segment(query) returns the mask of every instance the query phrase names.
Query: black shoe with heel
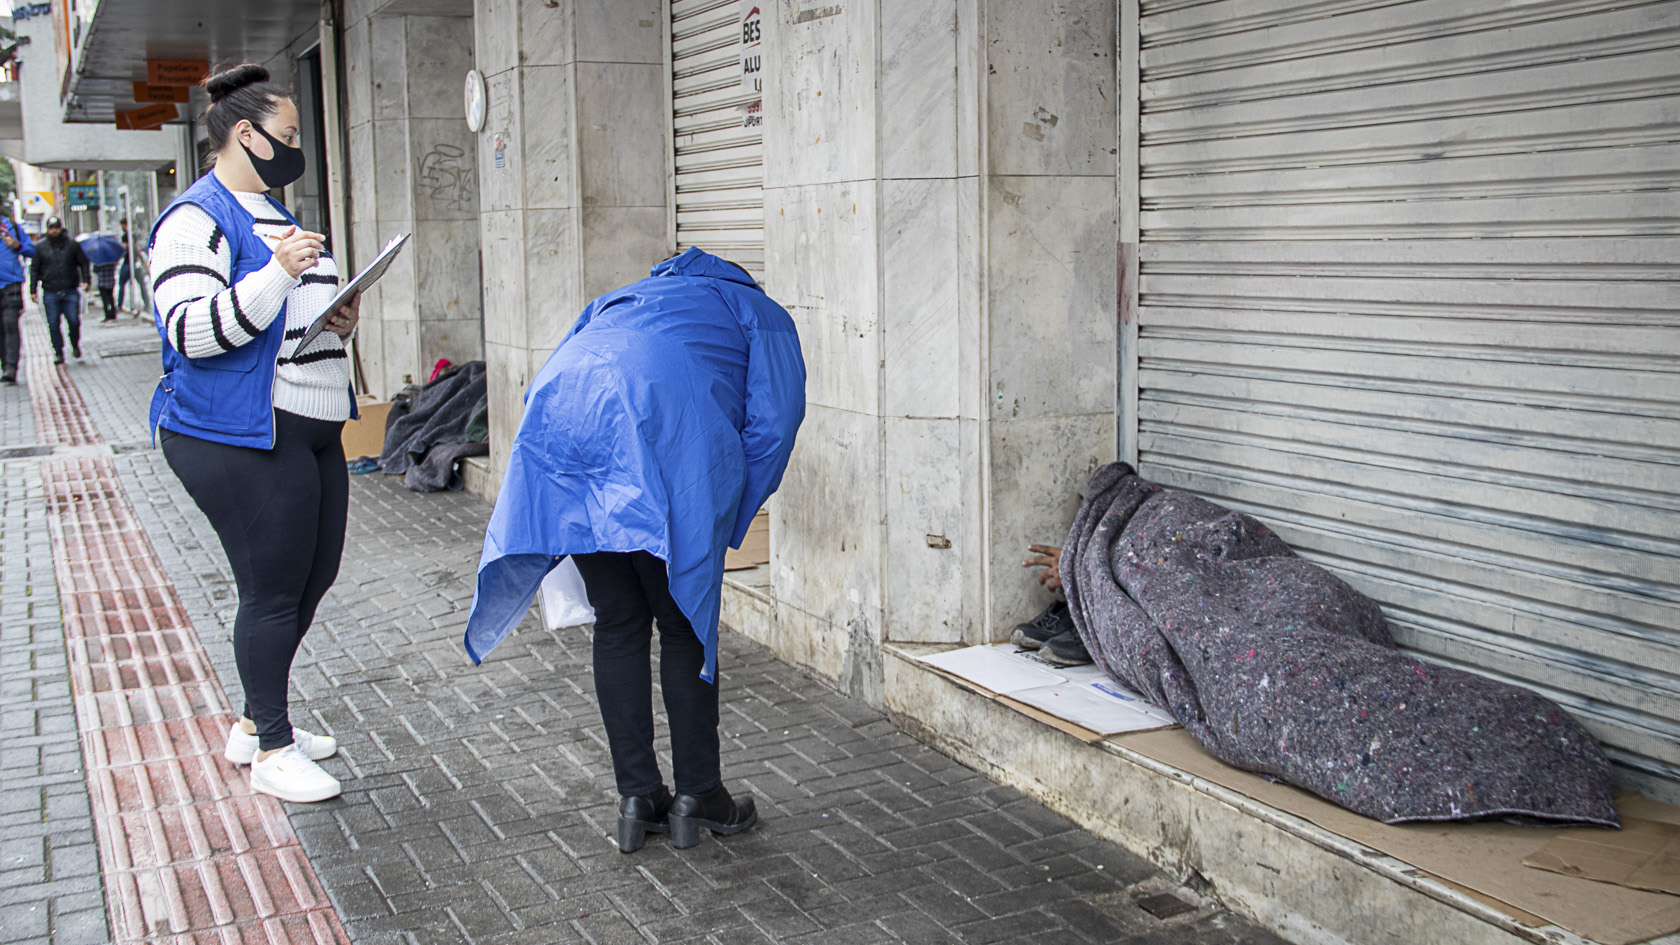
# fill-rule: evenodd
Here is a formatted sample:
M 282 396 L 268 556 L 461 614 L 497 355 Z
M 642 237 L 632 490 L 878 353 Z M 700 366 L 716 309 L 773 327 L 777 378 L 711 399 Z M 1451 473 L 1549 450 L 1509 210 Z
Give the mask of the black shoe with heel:
M 669 828 L 668 816 L 674 800 L 668 789 L 662 784 L 657 791 L 650 795 L 625 797 L 620 800 L 617 828 L 617 845 L 622 853 L 632 853 L 642 848 L 647 833 L 665 833 Z
M 758 820 L 754 801 L 750 796 L 737 800 L 732 798 L 726 788 L 721 784 L 704 794 L 678 794 L 671 807 L 669 818 L 672 846 L 681 849 L 692 847 L 700 843 L 700 831 L 703 827 L 718 835 L 725 836 L 738 834 L 752 827 Z

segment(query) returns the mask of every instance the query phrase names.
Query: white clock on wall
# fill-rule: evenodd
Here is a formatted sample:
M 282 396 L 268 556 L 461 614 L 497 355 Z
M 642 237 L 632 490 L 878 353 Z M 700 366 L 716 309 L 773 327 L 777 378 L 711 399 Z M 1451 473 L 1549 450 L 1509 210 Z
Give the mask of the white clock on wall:
M 486 116 L 486 86 L 482 75 L 475 68 L 467 73 L 464 92 L 465 115 L 470 130 L 476 133 L 483 128 Z

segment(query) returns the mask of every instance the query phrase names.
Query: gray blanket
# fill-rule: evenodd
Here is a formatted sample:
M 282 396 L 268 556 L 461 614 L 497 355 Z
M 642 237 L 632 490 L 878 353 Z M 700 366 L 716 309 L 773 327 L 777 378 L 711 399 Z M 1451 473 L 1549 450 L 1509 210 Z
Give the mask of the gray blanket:
M 474 360 L 451 370 L 414 393 L 407 410 L 400 412 L 395 403 L 387 424 L 380 464 L 381 471 L 388 474 L 402 474 L 421 461 L 434 445 L 464 442 L 466 422 L 486 403 L 487 392 L 485 363 Z
M 1197 497 L 1144 481 L 1123 463 L 1098 470 L 1068 538 L 1059 567 L 1076 628 L 1096 662 L 1108 674 L 1166 709 L 1212 753 L 1229 764 L 1297 785 L 1349 809 L 1390 823 L 1504 817 L 1553 823 L 1617 826 L 1607 761 L 1595 739 L 1556 704 L 1531 691 L 1424 661 L 1395 647 L 1378 606 L 1336 577 L 1299 557 L 1262 523 Z

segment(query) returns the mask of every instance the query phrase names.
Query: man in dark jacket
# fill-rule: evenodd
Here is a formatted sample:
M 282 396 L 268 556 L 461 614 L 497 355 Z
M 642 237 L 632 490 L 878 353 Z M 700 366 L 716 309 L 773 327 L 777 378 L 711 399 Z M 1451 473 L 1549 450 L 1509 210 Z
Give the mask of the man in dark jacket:
M 60 328 L 61 317 L 68 322 L 69 339 L 73 357 L 82 358 L 79 344 L 81 327 L 79 290 L 86 290 L 91 280 L 89 260 L 79 244 L 68 236 L 58 217 L 51 217 L 45 222 L 46 239 L 37 244 L 31 273 L 30 296 L 33 302 L 44 285 L 45 290 L 44 307 L 56 364 L 63 364 L 63 339 Z
M 0 383 L 15 384 L 21 349 L 19 322 L 23 308 L 24 257 L 34 257 L 35 248 L 28 234 L 13 220 L 0 218 L 0 242 L 5 248 L 0 251 Z

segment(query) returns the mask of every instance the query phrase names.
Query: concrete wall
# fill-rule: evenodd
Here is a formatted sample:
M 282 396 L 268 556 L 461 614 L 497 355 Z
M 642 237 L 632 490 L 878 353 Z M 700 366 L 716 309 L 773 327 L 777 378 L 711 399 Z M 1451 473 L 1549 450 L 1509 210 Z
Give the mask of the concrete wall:
M 1097 0 L 948 0 L 910 4 L 879 1 L 844 5 L 779 3 L 766 31 L 765 164 L 768 277 L 799 324 L 810 370 L 808 419 L 773 515 L 770 618 L 754 634 L 858 696 L 881 703 L 881 641 L 970 642 L 999 638 L 1050 600 L 1018 568 L 1028 541 L 1061 542 L 1088 471 L 1113 457 L 1116 220 L 1115 5 Z
M 492 481 L 500 483 L 503 460 L 521 415 L 524 390 L 589 298 L 646 275 L 651 265 L 669 253 L 664 156 L 668 140 L 661 4 L 656 0 L 578 0 L 557 4 L 536 0 L 476 0 L 474 19 L 477 59 L 488 86 L 487 121 L 477 141 L 481 238 L 484 252 L 485 356 L 489 365 Z
M 461 88 L 474 62 L 471 17 L 374 12 L 374 4 L 351 2 L 346 11 L 343 34 L 347 107 L 344 121 L 347 137 L 351 244 L 358 266 L 374 258 L 387 240 L 412 230 L 410 242 L 390 272 L 364 299 L 357 345 L 370 392 L 387 397 L 411 382 L 423 381 L 438 358 L 459 362 L 482 358 L 479 241 L 479 172 L 472 135 L 464 121 Z

